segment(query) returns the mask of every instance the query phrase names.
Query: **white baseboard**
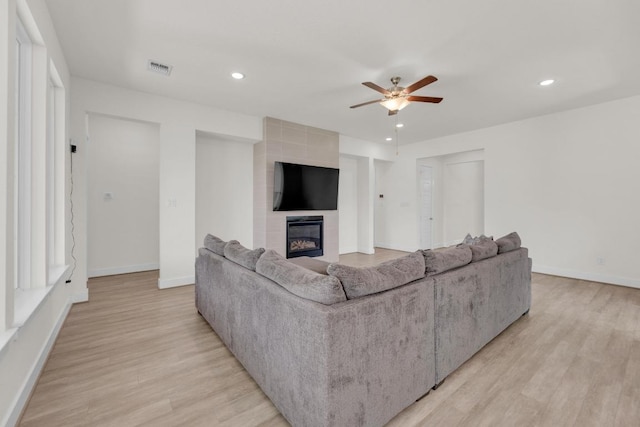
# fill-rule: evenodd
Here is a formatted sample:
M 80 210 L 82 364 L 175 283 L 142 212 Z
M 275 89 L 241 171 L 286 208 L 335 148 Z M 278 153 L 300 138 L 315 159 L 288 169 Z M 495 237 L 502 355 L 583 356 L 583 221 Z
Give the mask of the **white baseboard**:
M 50 352 L 65 321 L 71 307 L 70 301 L 63 310 L 56 323 L 47 341 L 35 363 L 19 394 L 11 411 L 8 416 L 4 421 L 6 426 L 15 426 L 17 423 L 31 395 Z
M 70 295 L 70 302 L 73 303 L 77 303 L 88 302 L 89 298 L 88 289 L 86 289 L 81 292 L 74 294 Z
M 432 245 L 431 249 L 436 249 L 441 248 L 446 246 L 441 242 L 432 242 L 431 247 Z
M 378 243 L 373 246 L 377 247 L 387 249 L 402 251 L 407 252 L 413 252 L 417 250 L 417 248 L 411 247 L 410 246 L 398 245 L 382 243 Z
M 112 267 L 99 269 L 89 270 L 88 275 L 89 278 L 105 276 L 123 274 L 146 271 L 154 270 L 158 270 L 160 268 L 158 263 L 147 263 L 149 264 L 129 265 L 131 266 Z
M 345 248 L 340 248 L 339 250 L 339 254 L 346 254 L 351 253 L 358 252 L 357 247 L 349 247 Z
M 370 254 L 370 255 L 375 253 L 375 249 L 374 247 L 371 247 L 367 248 L 359 248 L 357 251 L 357 252 L 365 254 Z
M 186 277 L 181 277 L 169 279 L 158 279 L 158 288 L 163 289 L 182 286 L 194 284 L 195 282 L 195 276 L 184 276 Z
M 615 276 L 604 274 L 592 273 L 546 266 L 541 265 L 537 265 L 534 263 L 532 267 L 532 271 L 538 273 L 573 278 L 583 280 L 598 282 L 636 288 L 640 288 L 640 280 Z
M 457 240 L 453 240 L 448 243 L 446 243 L 441 247 L 448 247 L 460 244 L 463 242 L 463 239 L 455 239 Z

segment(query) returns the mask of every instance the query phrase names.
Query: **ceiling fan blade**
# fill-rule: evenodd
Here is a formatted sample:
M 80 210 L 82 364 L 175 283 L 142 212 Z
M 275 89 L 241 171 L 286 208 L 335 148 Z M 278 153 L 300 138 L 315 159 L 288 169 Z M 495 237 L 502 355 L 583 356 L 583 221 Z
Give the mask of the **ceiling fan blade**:
M 408 96 L 406 100 L 410 101 L 436 103 L 440 103 L 443 99 L 444 98 L 436 97 L 416 96 Z
M 362 84 L 385 95 L 389 95 L 392 93 L 387 90 L 376 84 L 371 82 L 363 82 Z
M 354 105 L 349 108 L 356 108 L 367 105 L 375 103 L 378 103 L 384 100 L 372 100 L 374 101 L 370 101 L 355 105 Z
M 433 76 L 430 75 L 416 82 L 404 89 L 404 93 L 409 94 L 416 90 L 421 88 L 438 80 L 437 79 L 437 78 Z
M 399 110 L 389 110 L 388 115 L 391 116 L 395 115 L 397 114 Z

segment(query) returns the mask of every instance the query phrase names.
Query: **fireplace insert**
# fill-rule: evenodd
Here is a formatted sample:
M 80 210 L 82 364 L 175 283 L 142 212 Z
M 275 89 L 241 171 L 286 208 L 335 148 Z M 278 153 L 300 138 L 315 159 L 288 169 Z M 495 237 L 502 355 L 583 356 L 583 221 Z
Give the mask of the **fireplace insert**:
M 286 236 L 287 242 L 286 254 L 287 258 L 291 258 L 303 256 L 315 257 L 323 255 L 323 216 L 289 216 L 286 218 L 287 222 Z

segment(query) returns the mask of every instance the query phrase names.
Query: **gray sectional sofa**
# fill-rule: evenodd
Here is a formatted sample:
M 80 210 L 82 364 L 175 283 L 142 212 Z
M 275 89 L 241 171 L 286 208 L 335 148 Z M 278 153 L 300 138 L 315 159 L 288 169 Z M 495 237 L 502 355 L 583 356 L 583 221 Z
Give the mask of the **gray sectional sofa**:
M 196 308 L 292 426 L 382 426 L 404 409 L 426 394 L 492 339 L 529 310 L 531 299 L 531 262 L 516 233 L 497 240 L 433 251 L 419 251 L 374 267 L 358 268 L 308 259 L 286 260 L 272 250 L 247 250 L 236 241 L 226 242 L 209 235 L 196 260 Z

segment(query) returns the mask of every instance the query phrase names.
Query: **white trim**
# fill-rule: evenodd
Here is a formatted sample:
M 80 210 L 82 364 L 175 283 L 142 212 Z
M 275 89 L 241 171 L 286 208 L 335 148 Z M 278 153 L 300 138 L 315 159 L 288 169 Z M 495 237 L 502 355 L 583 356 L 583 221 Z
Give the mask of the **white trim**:
M 193 276 L 187 276 L 169 279 L 158 279 L 158 288 L 163 289 L 182 286 L 194 284 L 195 282 L 195 275 Z
M 36 384 L 40 374 L 48 358 L 50 352 L 66 319 L 71 307 L 71 303 L 67 303 L 56 323 L 45 345 L 42 350 L 22 388 L 22 389 L 13 405 L 11 410 L 5 420 L 0 424 L 8 426 L 15 426 L 20 418 L 22 412 L 25 407 Z
M 13 327 L 20 327 L 25 324 L 38 309 L 47 298 L 50 292 L 57 286 L 61 286 L 62 282 L 66 276 L 70 268 L 69 266 L 58 266 L 52 273 L 51 282 L 43 287 L 33 287 L 28 289 L 16 288 L 14 296 L 14 318 Z
M 8 346 L 8 344 L 14 337 L 17 334 L 18 328 L 11 328 L 11 329 L 4 330 L 6 331 L 0 333 L 0 358 L 2 358 L 4 352 Z
M 32 223 L 31 218 L 32 178 L 31 174 L 32 152 L 32 121 L 33 51 L 32 41 L 23 24 L 22 19 L 17 19 L 16 24 L 16 40 L 19 46 L 16 60 L 17 68 L 16 73 L 17 79 L 17 119 L 15 161 L 16 172 L 15 195 L 15 214 L 16 263 L 15 268 L 16 280 L 13 285 L 17 288 L 29 289 L 31 281 L 31 233 Z
M 147 263 L 149 264 L 129 265 L 131 266 L 113 267 L 90 270 L 88 273 L 89 278 L 130 273 L 157 270 L 159 269 L 159 263 Z
M 546 266 L 533 264 L 532 269 L 533 272 L 577 279 L 605 283 L 635 288 L 640 289 L 640 280 L 603 274 L 587 272 L 583 272 L 574 270 Z
M 89 296 L 88 289 L 85 289 L 81 292 L 70 295 L 69 299 L 70 303 L 79 303 L 88 302 L 89 300 Z
M 375 254 L 375 248 L 372 246 L 368 246 L 370 247 L 362 248 L 359 247 L 356 252 L 364 254 L 368 254 L 370 255 Z
M 417 250 L 416 248 L 402 245 L 391 245 L 384 243 L 379 243 L 375 245 L 375 247 L 400 251 L 407 252 L 414 252 Z
M 435 242 L 437 243 L 432 243 L 433 248 L 431 249 L 436 249 L 445 247 L 445 245 L 441 242 Z
M 356 246 L 351 246 L 340 250 L 339 252 L 340 256 L 342 254 L 346 254 L 351 253 L 358 252 L 358 250 Z

